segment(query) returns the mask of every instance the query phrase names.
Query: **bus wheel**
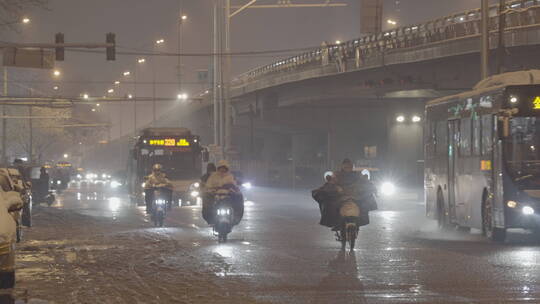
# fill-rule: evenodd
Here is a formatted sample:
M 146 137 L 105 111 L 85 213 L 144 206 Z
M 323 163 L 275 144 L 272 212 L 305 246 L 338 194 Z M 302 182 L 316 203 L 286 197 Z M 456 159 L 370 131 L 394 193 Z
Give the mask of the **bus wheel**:
M 451 226 L 449 222 L 448 217 L 446 214 L 444 203 L 444 199 L 441 191 L 439 189 L 437 196 L 437 217 L 438 225 L 439 229 L 444 230 L 448 230 L 452 227 Z
M 482 210 L 482 226 L 483 234 L 489 239 L 496 242 L 504 242 L 506 238 L 506 229 L 502 228 L 493 227 L 493 207 L 492 200 L 485 197 Z

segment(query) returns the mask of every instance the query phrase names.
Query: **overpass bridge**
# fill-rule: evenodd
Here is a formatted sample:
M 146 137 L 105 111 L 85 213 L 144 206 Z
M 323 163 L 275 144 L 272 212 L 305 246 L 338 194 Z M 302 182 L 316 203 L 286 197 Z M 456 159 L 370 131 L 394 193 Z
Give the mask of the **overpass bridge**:
M 425 101 L 470 89 L 480 80 L 481 12 L 477 9 L 443 17 L 423 23 L 398 28 L 335 45 L 327 45 L 251 70 L 233 79 L 231 83 L 233 134 L 233 144 L 238 152 L 236 158 L 292 165 L 294 173 L 299 166 L 322 162 L 321 167 L 331 168 L 345 156 L 361 162 L 368 158 L 373 158 L 398 172 L 407 172 L 405 179 L 417 179 L 423 157 L 422 125 L 421 121 Z M 540 64 L 540 0 L 515 0 L 506 2 L 504 41 L 506 56 L 505 71 L 539 68 Z M 175 117 L 184 114 L 183 122 L 209 141 L 213 138 L 211 125 L 213 118 L 211 103 L 213 92 L 208 92 L 192 107 L 193 111 L 171 114 Z M 495 59 L 499 33 L 499 7 L 490 7 L 490 34 L 491 58 Z M 492 63 L 491 72 L 497 68 Z

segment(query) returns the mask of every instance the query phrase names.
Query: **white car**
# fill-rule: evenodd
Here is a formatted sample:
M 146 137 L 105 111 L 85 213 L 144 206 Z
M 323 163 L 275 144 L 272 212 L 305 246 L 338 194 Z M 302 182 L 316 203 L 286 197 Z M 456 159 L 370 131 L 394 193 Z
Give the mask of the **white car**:
M 5 192 L 0 190 L 0 289 L 13 288 L 15 284 L 15 249 L 17 225 L 12 213 L 22 208 L 22 202 L 19 193 L 13 191 Z

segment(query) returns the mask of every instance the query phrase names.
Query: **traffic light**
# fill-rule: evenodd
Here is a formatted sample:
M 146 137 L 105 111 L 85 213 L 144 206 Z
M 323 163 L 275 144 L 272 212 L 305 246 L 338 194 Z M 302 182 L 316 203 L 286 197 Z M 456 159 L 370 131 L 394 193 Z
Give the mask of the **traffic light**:
M 56 61 L 64 61 L 65 48 L 63 47 L 58 47 L 58 45 L 55 49 L 55 57 Z M 60 44 L 64 44 L 64 34 L 62 33 L 57 33 L 55 36 L 55 42 L 57 45 Z
M 113 33 L 110 33 L 106 34 L 106 43 L 108 44 L 112 44 L 112 46 L 108 46 L 106 49 L 107 62 L 108 61 L 114 61 L 116 57 L 116 53 L 115 46 L 116 46 L 115 41 L 115 34 Z

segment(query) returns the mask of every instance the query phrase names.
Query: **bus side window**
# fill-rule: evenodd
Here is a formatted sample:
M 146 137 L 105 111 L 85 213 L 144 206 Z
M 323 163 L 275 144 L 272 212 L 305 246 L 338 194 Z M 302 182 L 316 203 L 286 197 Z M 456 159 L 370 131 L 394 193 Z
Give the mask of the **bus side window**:
M 442 156 L 447 155 L 448 151 L 448 143 L 447 136 L 448 130 L 447 121 L 445 120 L 437 123 L 436 130 L 436 154 Z
M 481 152 L 480 145 L 481 147 L 481 118 L 477 115 L 479 114 L 474 114 L 472 120 L 473 120 L 472 124 L 473 132 L 472 147 L 474 156 L 480 156 Z
M 483 115 L 482 118 L 482 135 L 481 133 L 482 140 L 481 145 L 482 155 L 485 156 L 489 156 L 491 153 L 493 148 L 492 146 L 493 124 L 493 119 L 492 115 Z
M 471 134 L 472 136 L 471 127 L 471 118 L 464 118 L 460 120 L 460 155 L 463 156 L 470 156 L 471 154 Z

